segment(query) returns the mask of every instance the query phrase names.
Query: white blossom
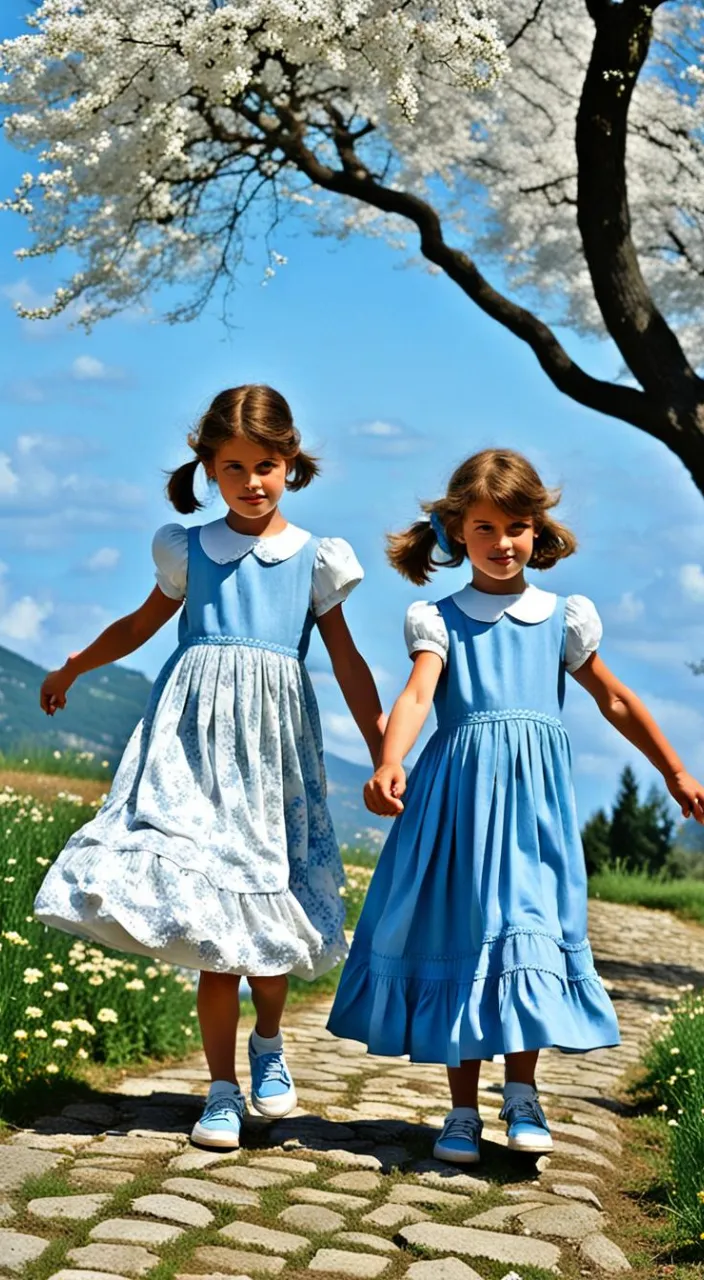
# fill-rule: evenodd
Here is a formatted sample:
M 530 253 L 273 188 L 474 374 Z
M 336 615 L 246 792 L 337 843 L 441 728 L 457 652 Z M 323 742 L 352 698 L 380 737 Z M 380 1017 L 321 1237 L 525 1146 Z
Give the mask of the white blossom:
M 41 256 L 69 246 L 82 266 L 48 305 L 23 310 L 28 318 L 48 318 L 81 298 L 80 321 L 88 325 L 143 298 L 157 284 L 208 282 L 226 250 L 242 242 L 245 214 L 266 192 L 291 204 L 305 184 L 281 144 L 283 119 L 288 136 L 299 135 L 322 163 L 331 155 L 330 130 L 334 116 L 368 132 L 367 159 L 410 148 L 426 156 L 421 168 L 446 163 L 440 141 L 446 131 L 463 136 L 467 127 L 463 111 L 447 113 L 453 97 L 459 105 L 492 87 L 509 66 L 505 47 L 492 16 L 496 0 L 447 0 L 435 7 L 413 0 L 155 0 L 147 7 L 135 0 L 44 0 L 27 20 L 28 32 L 0 45 L 0 64 L 5 74 L 0 100 L 12 108 L 5 123 L 8 139 L 36 156 L 7 205 L 26 216 L 35 241 L 21 256 Z M 327 218 L 326 201 L 319 201 L 320 215 Z
M 513 287 L 550 303 L 552 315 L 585 332 L 604 330 L 582 251 L 576 215 L 575 122 L 595 32 L 585 0 L 444 0 L 432 7 L 415 0 L 193 0 L 44 0 L 27 20 L 28 32 L 0 45 L 7 136 L 32 157 L 8 206 L 25 215 L 34 241 L 20 255 L 41 257 L 69 247 L 81 265 L 48 305 L 22 310 L 27 317 L 46 318 L 73 305 L 76 319 L 86 325 L 145 299 L 157 285 L 188 284 L 192 292 L 169 318 L 190 319 L 203 306 L 220 275 L 231 277 L 246 236 L 291 212 L 311 217 L 329 233 L 382 235 L 404 252 L 410 225 L 394 215 L 322 187 L 315 172 L 356 173 L 385 188 L 429 198 L 443 220 L 446 239 L 488 264 L 496 260 Z M 630 105 L 627 166 L 632 233 L 647 286 L 692 351 L 704 324 L 704 9 L 692 0 L 677 0 L 654 7 L 654 41 Z M 271 253 L 263 279 L 280 263 Z

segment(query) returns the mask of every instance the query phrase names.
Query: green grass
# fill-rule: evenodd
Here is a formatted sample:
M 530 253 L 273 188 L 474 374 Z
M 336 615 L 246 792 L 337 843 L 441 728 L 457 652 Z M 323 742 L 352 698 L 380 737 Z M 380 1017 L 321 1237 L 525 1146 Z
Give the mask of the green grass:
M 649 1120 L 658 1129 L 666 1160 L 661 1176 L 660 1194 L 671 1210 L 675 1237 L 682 1243 L 699 1243 L 704 1237 L 704 991 L 687 990 L 665 1017 L 661 1029 L 644 1056 L 646 1075 L 637 1087 L 645 1095 L 652 1112 Z
M 611 902 L 672 911 L 681 918 L 704 923 L 704 881 L 692 879 L 671 880 L 623 871 L 619 869 L 607 869 L 592 876 L 588 881 L 589 896 Z
M 106 787 L 111 781 L 113 770 L 111 761 L 92 752 L 79 752 L 64 748 L 60 750 L 51 748 L 39 749 L 34 746 L 29 746 L 24 750 L 20 744 L 10 752 L 0 752 L 0 769 L 30 774 L 43 774 L 63 776 L 74 779 L 106 781 Z
M 344 865 L 358 868 L 362 868 L 372 870 L 376 867 L 379 857 L 379 850 L 343 844 L 340 847 Z
M 0 961 L 3 988 L 0 1009 L 0 1116 L 12 1118 L 20 1101 L 23 1109 L 32 1092 L 41 1096 L 42 1085 L 75 1076 L 89 1061 L 115 1065 L 142 1059 L 184 1055 L 197 1038 L 193 982 L 167 965 L 113 953 L 41 925 L 31 916 L 34 897 L 47 869 L 73 831 L 94 814 L 95 808 L 75 794 L 76 781 L 71 789 L 49 804 L 7 787 L 0 791 Z

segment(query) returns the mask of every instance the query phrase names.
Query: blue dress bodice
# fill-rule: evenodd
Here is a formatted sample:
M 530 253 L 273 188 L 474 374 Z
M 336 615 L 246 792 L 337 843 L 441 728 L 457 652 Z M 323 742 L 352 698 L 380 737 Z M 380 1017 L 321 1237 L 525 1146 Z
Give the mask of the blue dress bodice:
M 504 712 L 530 711 L 559 720 L 565 694 L 564 648 L 565 644 L 565 598 L 558 598 L 555 609 L 550 618 L 538 624 L 523 622 L 506 613 L 497 621 L 485 622 L 471 618 L 461 610 L 451 596 L 437 604 L 448 631 L 449 647 L 446 667 L 436 689 L 435 706 L 439 729 L 448 728 L 469 718 L 490 717 Z
M 238 643 L 271 649 L 305 659 L 315 618 L 311 608 L 311 587 L 314 564 L 320 540 L 312 536 L 291 558 L 275 563 L 262 563 L 253 553 L 223 564 L 216 563 L 203 550 L 200 543 L 200 527 L 188 529 L 188 578 L 186 598 L 179 622 L 178 636 L 180 646 L 202 643 Z

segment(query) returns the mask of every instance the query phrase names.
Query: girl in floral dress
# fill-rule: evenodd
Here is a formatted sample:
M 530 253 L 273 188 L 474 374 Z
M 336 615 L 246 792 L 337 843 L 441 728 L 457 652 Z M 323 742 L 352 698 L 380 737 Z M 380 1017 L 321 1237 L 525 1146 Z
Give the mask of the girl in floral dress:
M 381 709 L 374 681 L 347 628 L 341 605 L 364 574 L 349 544 L 338 537 L 317 537 L 287 521 L 278 506 L 285 490 L 300 490 L 317 475 L 317 461 L 303 451 L 288 405 L 281 395 L 266 386 L 246 385 L 218 394 L 189 440 L 195 458 L 172 473 L 168 485 L 169 500 L 184 515 L 199 507 L 193 491 L 194 474 L 201 465 L 228 507 L 225 517 L 198 526 L 166 525 L 153 538 L 157 586 L 138 610 L 116 622 L 43 682 L 40 704 L 50 716 L 63 706 L 76 676 L 132 653 L 178 612 L 178 646 L 156 679 L 146 711 L 127 745 L 108 798 L 94 818 L 74 834 L 49 871 L 36 898 L 35 913 L 44 923 L 110 946 L 200 970 L 198 1012 L 212 1083 L 203 1115 L 193 1130 L 193 1140 L 210 1147 L 237 1147 L 245 1102 L 237 1081 L 235 1057 L 239 977 L 247 975 L 258 1018 L 249 1043 L 253 1107 L 264 1116 L 285 1116 L 296 1104 L 296 1091 L 285 1061 L 280 1026 L 290 973 L 313 980 L 345 956 L 342 865 L 327 805 L 321 733 L 315 695 L 304 663 L 312 630 L 317 625 L 349 707 L 375 759 L 381 742 Z

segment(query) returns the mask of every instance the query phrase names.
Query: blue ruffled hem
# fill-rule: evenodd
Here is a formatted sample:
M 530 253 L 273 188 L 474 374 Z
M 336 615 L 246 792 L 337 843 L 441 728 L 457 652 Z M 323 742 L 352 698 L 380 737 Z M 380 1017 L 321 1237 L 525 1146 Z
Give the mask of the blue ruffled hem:
M 461 1061 L 551 1047 L 567 1052 L 583 1052 L 621 1043 L 615 1011 L 595 969 L 589 942 L 570 945 L 545 933 L 515 929 L 485 941 L 479 953 L 450 957 L 356 955 L 354 946 L 341 980 L 327 1026 L 334 1035 L 365 1042 L 370 1053 L 386 1056 L 408 1055 L 412 1061 L 458 1066 Z

